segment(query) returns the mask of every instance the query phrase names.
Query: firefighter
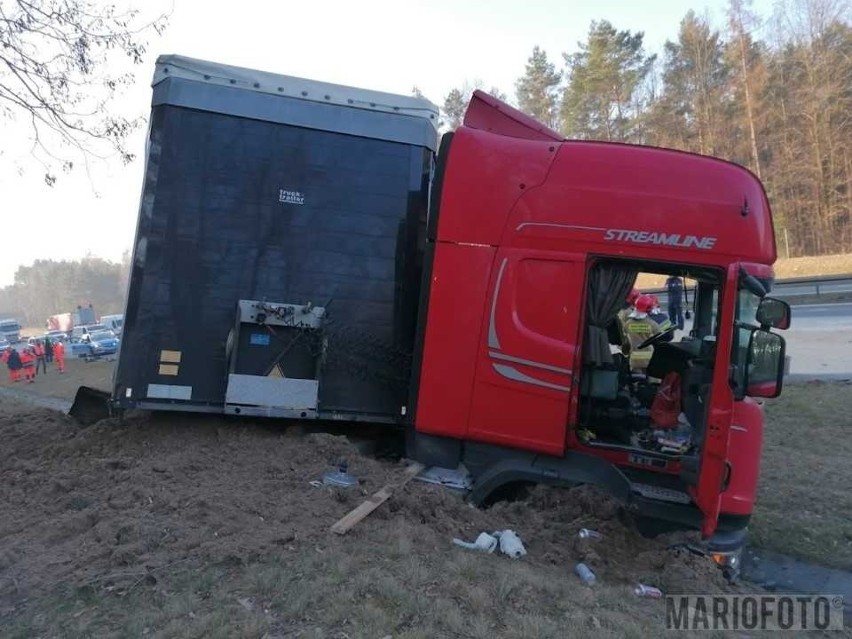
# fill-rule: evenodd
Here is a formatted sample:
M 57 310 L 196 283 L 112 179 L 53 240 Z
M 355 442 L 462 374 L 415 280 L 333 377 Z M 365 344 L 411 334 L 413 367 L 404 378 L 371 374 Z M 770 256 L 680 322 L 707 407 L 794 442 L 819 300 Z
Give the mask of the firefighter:
M 653 307 L 653 301 L 650 295 L 642 295 L 636 299 L 633 312 L 631 312 L 625 324 L 625 335 L 629 345 L 629 360 L 631 370 L 637 372 L 645 372 L 653 353 L 653 347 L 649 347 L 639 350 L 639 345 L 651 337 L 661 332 L 659 325 L 649 315 Z
M 10 381 L 15 382 L 20 381 L 21 377 L 22 363 L 20 355 L 16 349 L 11 348 L 6 352 L 8 353 L 7 360 L 7 366 L 9 370 L 9 375 Z
M 35 363 L 35 356 L 30 348 L 25 348 L 20 356 L 20 360 L 25 378 L 28 383 L 34 383 L 35 375 L 34 365 Z
M 54 346 L 53 354 L 56 362 L 59 373 L 61 374 L 65 372 L 65 348 L 63 343 L 59 339 Z
M 45 375 L 46 373 L 46 368 L 45 351 L 44 347 L 40 341 L 36 341 L 33 347 L 33 354 L 35 358 L 35 373 L 37 376 L 40 367 Z
M 625 302 L 622 308 L 618 313 L 617 317 L 622 329 L 622 334 L 624 334 L 624 328 L 627 320 L 634 307 L 635 302 L 642 294 L 640 290 L 636 288 L 633 288 L 625 299 Z

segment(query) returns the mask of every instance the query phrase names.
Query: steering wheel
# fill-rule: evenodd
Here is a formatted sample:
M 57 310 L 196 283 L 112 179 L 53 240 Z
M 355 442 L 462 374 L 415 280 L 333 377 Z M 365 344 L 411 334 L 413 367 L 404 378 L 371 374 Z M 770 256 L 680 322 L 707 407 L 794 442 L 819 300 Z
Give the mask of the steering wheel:
M 676 330 L 677 326 L 672 326 L 662 332 L 657 334 L 650 337 L 637 346 L 637 350 L 641 350 L 653 345 L 660 341 L 665 337 L 672 333 Z

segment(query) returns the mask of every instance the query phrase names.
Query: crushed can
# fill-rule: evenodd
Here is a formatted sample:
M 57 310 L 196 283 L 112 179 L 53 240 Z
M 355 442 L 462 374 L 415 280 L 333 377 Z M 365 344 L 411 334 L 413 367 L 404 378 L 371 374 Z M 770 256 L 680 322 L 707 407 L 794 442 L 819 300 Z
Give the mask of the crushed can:
M 603 535 L 597 531 L 585 528 L 581 528 L 578 532 L 578 536 L 583 539 L 591 539 L 598 540 L 603 538 Z
M 639 597 L 659 599 L 663 597 L 662 591 L 658 588 L 644 584 L 638 583 L 634 589 L 634 594 Z

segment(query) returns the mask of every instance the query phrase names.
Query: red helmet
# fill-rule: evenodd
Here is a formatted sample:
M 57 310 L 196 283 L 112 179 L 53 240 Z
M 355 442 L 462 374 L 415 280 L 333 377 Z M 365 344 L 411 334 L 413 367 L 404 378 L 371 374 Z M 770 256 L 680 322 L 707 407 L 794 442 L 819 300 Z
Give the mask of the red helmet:
M 655 295 L 650 295 L 652 301 L 653 307 L 658 307 L 660 306 L 658 297 Z
M 642 313 L 650 313 L 654 305 L 652 296 L 648 295 L 640 295 L 636 300 L 634 304 L 636 311 Z
M 642 294 L 640 290 L 634 287 L 627 296 L 626 301 L 632 305 L 634 305 L 636 301 Z

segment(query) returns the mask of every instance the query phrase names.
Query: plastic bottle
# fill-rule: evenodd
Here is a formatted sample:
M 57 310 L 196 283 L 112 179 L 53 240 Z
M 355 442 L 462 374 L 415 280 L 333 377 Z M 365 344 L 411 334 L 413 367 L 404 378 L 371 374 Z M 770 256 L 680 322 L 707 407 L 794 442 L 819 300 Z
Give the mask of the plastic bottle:
M 575 572 L 582 581 L 588 585 L 593 585 L 596 581 L 596 576 L 586 564 L 582 563 L 578 563 L 575 567 Z
M 603 535 L 597 531 L 585 528 L 581 528 L 578 533 L 578 536 L 583 539 L 593 539 L 597 540 L 602 539 Z

